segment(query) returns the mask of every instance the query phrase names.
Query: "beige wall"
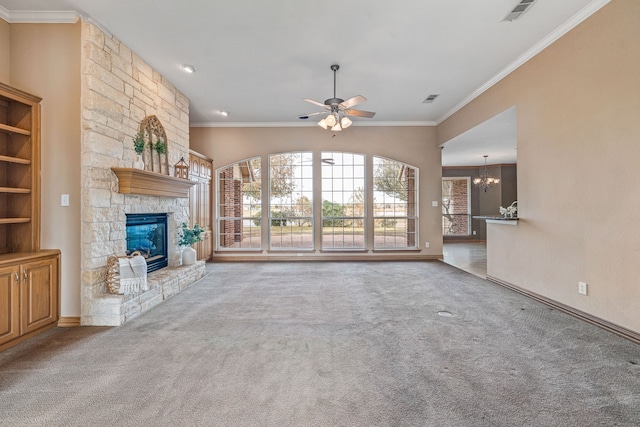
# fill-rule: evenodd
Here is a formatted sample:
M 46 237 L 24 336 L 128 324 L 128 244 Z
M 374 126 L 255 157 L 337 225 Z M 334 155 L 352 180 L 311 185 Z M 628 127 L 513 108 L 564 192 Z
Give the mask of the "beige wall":
M 3 82 L 10 85 L 10 24 L 0 18 L 0 82 Z
M 80 24 L 10 24 L 10 84 L 21 89 L 43 98 L 41 105 L 42 146 L 41 187 L 41 248 L 57 248 L 62 251 L 61 286 L 61 316 L 79 316 L 80 309 L 80 131 Z M 61 194 L 70 194 L 70 207 L 60 207 Z
M 438 128 L 438 140 L 442 143 L 514 105 L 517 109 L 519 215 L 522 219 L 517 227 L 490 225 L 488 232 L 488 274 L 497 278 L 640 333 L 640 233 L 640 169 L 638 161 L 640 157 L 640 4 L 637 0 L 614 0 L 606 6 L 443 123 Z M 588 282 L 589 296 L 578 295 L 578 281 Z
M 332 138 L 333 133 L 314 127 L 274 128 L 190 128 L 190 148 L 214 160 L 214 169 L 254 156 L 265 156 L 272 153 L 292 151 L 340 151 L 376 155 L 401 161 L 419 168 L 419 177 L 420 191 L 419 243 L 422 250 L 418 253 L 403 253 L 402 256 L 436 256 L 442 254 L 441 209 L 439 203 L 441 196 L 441 159 L 434 127 L 362 127 L 354 126 Z M 430 249 L 424 249 L 425 241 L 430 241 Z M 438 207 L 431 207 L 431 201 L 438 201 Z M 399 256 L 400 252 L 385 254 L 391 256 Z M 315 256 L 328 256 L 316 252 Z M 230 255 L 219 253 L 215 256 Z

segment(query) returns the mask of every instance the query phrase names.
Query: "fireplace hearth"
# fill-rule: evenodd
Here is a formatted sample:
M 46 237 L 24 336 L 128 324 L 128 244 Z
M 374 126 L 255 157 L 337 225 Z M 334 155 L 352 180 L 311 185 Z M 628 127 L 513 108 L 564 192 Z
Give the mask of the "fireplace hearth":
M 127 256 L 136 251 L 140 252 L 147 262 L 147 273 L 152 272 L 168 266 L 167 219 L 168 213 L 148 213 L 146 214 L 126 214 L 126 230 Z

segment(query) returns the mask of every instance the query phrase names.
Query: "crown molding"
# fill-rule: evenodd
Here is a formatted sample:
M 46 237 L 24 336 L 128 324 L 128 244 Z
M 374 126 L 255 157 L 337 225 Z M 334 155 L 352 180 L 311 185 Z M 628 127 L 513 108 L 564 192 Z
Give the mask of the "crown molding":
M 258 127 L 265 128 L 283 128 L 306 127 L 314 127 L 318 125 L 314 122 L 192 122 L 189 127 L 236 128 L 254 128 Z M 360 127 L 423 127 L 436 126 L 436 122 L 426 121 L 380 121 L 376 122 L 354 122 L 351 126 Z
M 438 125 L 457 112 L 472 101 L 518 68 L 574 28 L 611 1 L 612 0 L 595 0 L 566 21 L 547 36 L 519 57 L 496 75 L 457 104 L 436 122 Z
M 10 11 L 0 5 L 0 17 L 9 23 L 58 23 L 69 24 L 76 23 L 80 17 L 78 13 L 74 11 L 20 11 L 22 10 Z

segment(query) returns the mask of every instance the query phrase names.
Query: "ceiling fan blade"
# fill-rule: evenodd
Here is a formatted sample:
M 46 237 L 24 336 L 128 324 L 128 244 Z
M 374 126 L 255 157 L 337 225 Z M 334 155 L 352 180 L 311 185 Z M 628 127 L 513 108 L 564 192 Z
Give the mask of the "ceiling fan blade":
M 347 109 L 348 110 L 344 110 L 344 114 L 351 116 L 370 118 L 374 117 L 376 113 L 374 112 L 365 111 L 361 110 Z
M 321 114 L 327 114 L 327 112 L 325 111 L 321 112 L 317 112 L 306 114 L 300 115 L 296 117 L 298 118 L 308 118 L 310 116 Z
M 367 100 L 364 96 L 358 95 L 351 98 L 340 103 L 339 106 L 342 108 L 347 109 L 358 104 L 363 102 Z
M 330 106 L 328 106 L 323 103 L 307 98 L 303 98 L 303 100 L 310 103 L 321 107 L 325 109 L 330 110 Z

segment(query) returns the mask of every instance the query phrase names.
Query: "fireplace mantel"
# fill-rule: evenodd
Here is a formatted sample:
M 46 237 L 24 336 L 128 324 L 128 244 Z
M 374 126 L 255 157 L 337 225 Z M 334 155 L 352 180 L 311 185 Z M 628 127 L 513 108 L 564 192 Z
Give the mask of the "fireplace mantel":
M 111 168 L 118 178 L 119 184 L 119 193 L 174 197 L 185 198 L 189 197 L 189 190 L 195 183 L 189 180 L 165 175 L 159 173 L 132 168 Z

